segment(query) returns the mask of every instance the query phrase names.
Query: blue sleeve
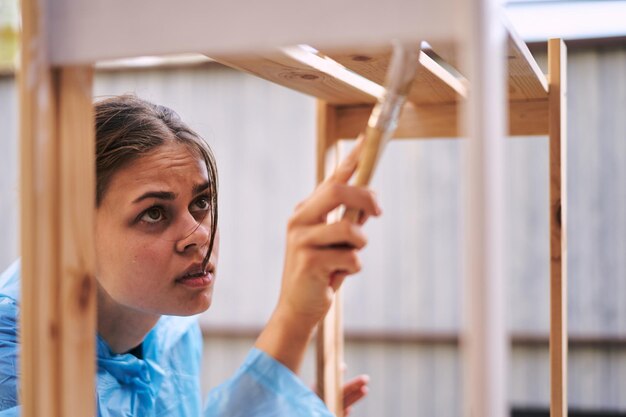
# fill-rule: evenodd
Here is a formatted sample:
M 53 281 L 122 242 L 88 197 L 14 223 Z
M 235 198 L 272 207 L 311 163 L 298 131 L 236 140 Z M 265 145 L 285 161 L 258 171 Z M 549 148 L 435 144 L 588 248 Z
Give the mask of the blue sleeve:
M 0 411 L 16 407 L 18 403 L 17 395 L 18 375 L 17 363 L 18 359 L 17 309 L 15 301 L 6 297 L 0 296 Z
M 204 413 L 205 417 L 227 416 L 232 417 L 333 417 L 318 396 L 305 386 L 299 378 L 289 369 L 259 349 L 252 349 L 243 365 L 232 378 L 209 393 Z
M 16 406 L 6 410 L 0 411 L 0 417 L 20 417 L 21 413 L 21 406 Z

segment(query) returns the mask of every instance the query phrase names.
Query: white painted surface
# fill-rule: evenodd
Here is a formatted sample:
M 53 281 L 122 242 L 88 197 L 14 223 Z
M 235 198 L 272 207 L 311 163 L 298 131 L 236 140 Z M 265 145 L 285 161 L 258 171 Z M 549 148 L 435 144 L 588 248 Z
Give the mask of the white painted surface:
M 506 31 L 500 20 L 500 0 L 474 0 L 466 3 L 468 18 L 465 24 L 467 34 L 463 49 L 465 55 L 463 60 L 471 87 L 464 113 L 468 139 L 465 144 L 464 206 L 465 210 L 463 221 L 464 242 L 463 323 L 463 415 L 469 417 L 503 417 L 508 415 L 507 398 L 507 360 L 508 344 L 505 315 L 506 296 L 504 258 L 504 217 L 505 197 L 503 185 L 504 171 L 504 147 L 506 119 L 505 76 Z
M 50 60 L 54 65 L 147 55 L 195 52 L 219 55 L 250 52 L 271 48 L 301 44 L 309 44 L 321 48 L 343 47 L 353 45 L 385 44 L 393 38 L 420 41 L 426 39 L 439 40 L 456 38 L 456 26 L 452 23 L 458 0 L 389 0 L 382 2 L 375 0 L 323 0 L 309 1 L 271 0 L 260 2 L 241 0 L 218 1 L 188 0 L 173 2 L 166 0 L 47 0 L 49 5 L 49 30 Z

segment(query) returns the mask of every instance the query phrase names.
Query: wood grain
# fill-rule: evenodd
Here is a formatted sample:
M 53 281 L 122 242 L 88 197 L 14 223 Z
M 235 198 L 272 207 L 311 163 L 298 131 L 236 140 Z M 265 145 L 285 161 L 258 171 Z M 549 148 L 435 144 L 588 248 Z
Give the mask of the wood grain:
M 550 123 L 549 127 L 550 181 L 550 366 L 551 373 L 550 406 L 551 417 L 567 417 L 567 250 L 566 219 L 567 197 L 566 174 L 566 119 L 566 85 L 566 48 L 562 40 L 550 38 L 548 46 L 549 84 L 549 101 Z
M 59 189 L 60 237 L 60 295 L 59 299 L 60 317 L 60 381 L 61 416 L 92 416 L 95 406 L 95 393 L 94 377 L 96 370 L 95 349 L 96 319 L 96 297 L 94 233 L 95 207 L 95 124 L 92 101 L 93 68 L 89 67 L 72 67 L 60 69 L 59 119 L 60 185 Z
M 71 417 L 95 415 L 95 299 L 93 242 L 93 221 L 95 180 L 93 118 L 91 114 L 91 96 L 92 72 L 90 68 L 53 69 L 48 65 L 45 37 L 40 19 L 45 15 L 34 0 L 22 1 L 23 43 L 20 78 L 21 140 L 21 215 L 22 289 L 20 334 L 21 352 L 21 400 L 23 417 L 47 416 L 56 417 Z
M 343 361 L 343 340 L 342 303 L 341 288 L 335 294 L 333 304 L 323 320 L 319 324 L 317 334 L 317 364 L 316 368 L 317 382 L 317 392 L 326 404 L 330 411 L 338 417 L 343 417 L 342 392 L 342 376 L 340 368 Z M 317 175 L 318 183 L 324 180 L 327 173 L 331 172 L 337 164 L 339 159 L 339 152 L 335 134 L 336 118 L 336 108 L 326 102 L 318 101 L 317 108 Z M 332 222 L 337 220 L 338 211 L 329 214 L 328 222 Z
M 34 417 L 43 415 L 58 416 L 60 411 L 59 395 L 60 391 L 58 351 L 59 347 L 58 277 L 58 171 L 59 167 L 56 131 L 56 73 L 47 66 L 42 17 L 38 1 L 24 0 L 22 4 L 22 39 L 21 66 L 23 70 L 19 72 L 20 96 L 20 140 L 21 176 L 20 180 L 21 200 L 21 246 L 22 268 L 21 274 L 20 353 L 21 378 L 20 385 L 20 398 L 23 417 Z
M 360 90 L 332 76 L 279 52 L 273 54 L 244 56 L 238 57 L 233 56 L 225 57 L 210 57 L 223 64 L 236 69 L 241 70 L 278 84 L 315 97 L 330 104 L 374 103 L 376 98 L 367 94 Z
M 458 123 L 458 104 L 443 104 L 416 106 L 411 103 L 407 103 L 402 112 L 397 129 L 393 137 L 397 139 L 414 138 L 428 139 L 441 138 L 457 138 L 460 134 Z M 509 135 L 516 136 L 546 135 L 548 131 L 548 100 L 531 100 L 509 102 Z M 354 138 L 363 131 L 371 112 L 372 106 L 340 106 L 337 110 L 337 129 L 336 134 L 338 138 Z
M 424 104 L 451 103 L 455 102 L 466 95 L 466 87 L 463 80 L 459 80 L 425 53 L 420 51 L 419 58 L 420 63 L 417 68 L 415 77 L 410 91 L 406 100 L 419 105 Z M 380 85 L 384 85 L 387 70 L 390 63 L 392 50 L 388 47 L 370 50 L 366 49 L 360 50 L 352 50 L 347 54 L 329 53 L 330 57 L 346 67 Z
M 512 27 L 508 24 L 507 31 L 507 50 L 508 72 L 507 80 L 509 101 L 523 100 L 530 100 L 545 99 L 547 96 L 547 80 L 526 45 Z M 459 60 L 459 48 L 457 44 L 448 41 L 430 42 L 433 52 L 462 73 L 465 73 L 461 67 Z

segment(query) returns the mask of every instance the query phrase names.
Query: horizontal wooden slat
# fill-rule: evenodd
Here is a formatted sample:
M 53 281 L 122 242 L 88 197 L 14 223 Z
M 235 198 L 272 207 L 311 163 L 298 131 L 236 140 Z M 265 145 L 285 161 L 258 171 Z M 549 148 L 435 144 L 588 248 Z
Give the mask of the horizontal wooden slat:
M 278 52 L 270 55 L 264 55 L 233 57 L 210 57 L 225 65 L 252 74 L 267 80 L 303 93 L 314 96 L 331 104 L 351 104 L 374 103 L 376 98 L 332 76 L 303 63 L 284 54 Z
M 543 99 L 547 98 L 547 80 L 526 45 L 515 32 L 514 29 L 507 24 L 508 40 L 507 39 L 508 77 L 508 82 L 509 100 L 513 101 L 520 100 L 528 100 Z M 457 45 L 452 42 L 446 41 L 435 41 L 430 43 L 433 53 L 455 68 L 461 70 Z
M 511 26 L 509 28 L 509 37 L 507 42 L 508 48 L 508 70 L 509 100 L 536 99 L 540 99 L 547 98 L 547 79 L 532 56 L 526 45 L 515 33 Z
M 408 103 L 403 110 L 394 138 L 453 138 L 459 135 L 457 111 L 457 104 L 443 104 L 418 106 Z M 516 136 L 548 135 L 548 125 L 547 100 L 511 101 L 509 112 L 509 135 Z M 354 138 L 365 129 L 372 107 L 370 106 L 345 106 L 338 109 L 337 127 L 338 131 L 336 137 L 341 138 Z
M 463 82 L 452 75 L 422 51 L 419 56 L 420 64 L 417 69 L 413 84 L 408 96 L 408 100 L 418 105 L 425 104 L 451 103 L 466 95 L 466 87 Z M 391 57 L 391 47 L 383 49 L 367 50 L 353 50 L 348 53 L 330 53 L 329 57 L 355 72 L 383 86 Z

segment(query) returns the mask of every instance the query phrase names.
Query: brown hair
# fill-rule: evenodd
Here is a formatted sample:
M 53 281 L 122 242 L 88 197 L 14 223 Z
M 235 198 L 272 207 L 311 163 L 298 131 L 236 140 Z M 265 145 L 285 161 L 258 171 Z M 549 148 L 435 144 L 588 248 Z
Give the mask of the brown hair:
M 185 145 L 205 161 L 208 174 L 210 201 L 211 229 L 209 249 L 204 263 L 208 262 L 213 246 L 218 220 L 217 198 L 218 184 L 216 163 L 212 151 L 204 139 L 184 123 L 176 112 L 167 107 L 151 103 L 132 95 L 121 95 L 95 102 L 96 140 L 96 207 L 100 206 L 112 178 L 115 173 L 128 164 L 172 140 Z

